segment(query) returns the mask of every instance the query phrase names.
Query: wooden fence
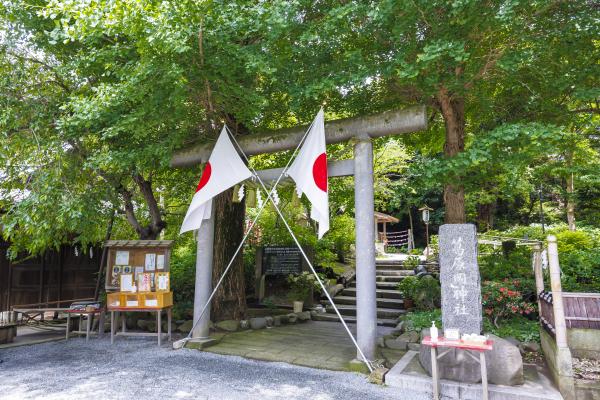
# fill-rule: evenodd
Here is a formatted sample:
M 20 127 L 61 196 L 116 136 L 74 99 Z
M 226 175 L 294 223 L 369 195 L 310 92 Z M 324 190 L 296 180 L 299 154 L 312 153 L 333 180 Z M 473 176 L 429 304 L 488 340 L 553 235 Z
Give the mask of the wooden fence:
M 600 329 L 600 293 L 574 293 L 562 292 L 566 326 L 568 328 Z M 542 325 L 550 334 L 555 335 L 555 325 L 552 294 L 551 292 L 541 292 L 539 297 L 540 301 L 540 321 Z

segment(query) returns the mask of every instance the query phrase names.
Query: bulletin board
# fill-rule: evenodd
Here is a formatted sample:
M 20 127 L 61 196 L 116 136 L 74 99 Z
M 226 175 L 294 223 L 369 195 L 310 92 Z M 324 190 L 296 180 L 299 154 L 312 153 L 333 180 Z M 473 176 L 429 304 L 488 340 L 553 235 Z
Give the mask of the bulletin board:
M 108 249 L 105 279 L 105 287 L 107 292 L 114 292 L 119 291 L 122 283 L 136 285 L 142 283 L 139 292 L 151 292 L 160 291 L 158 284 L 159 279 L 163 288 L 166 280 L 168 285 L 168 273 L 170 269 L 170 257 L 173 241 L 167 240 L 108 240 L 105 245 Z M 121 275 L 132 275 L 131 279 L 126 276 L 122 279 Z

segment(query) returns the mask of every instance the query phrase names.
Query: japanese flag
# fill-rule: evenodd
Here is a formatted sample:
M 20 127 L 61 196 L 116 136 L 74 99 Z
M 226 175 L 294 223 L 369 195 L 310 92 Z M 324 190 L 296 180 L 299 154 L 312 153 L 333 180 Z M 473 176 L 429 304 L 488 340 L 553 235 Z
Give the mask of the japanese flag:
M 195 193 L 181 227 L 180 234 L 187 231 L 199 229 L 203 219 L 209 219 L 211 215 L 212 199 L 219 194 L 240 182 L 252 176 L 251 172 L 246 166 L 235 149 L 228 135 L 224 126 L 212 152 L 208 162 L 206 164 Z
M 303 145 L 300 150 L 297 157 L 290 167 L 287 173 L 296 183 L 298 195 L 305 194 L 311 203 L 311 218 L 318 223 L 318 238 L 320 239 L 329 229 L 328 184 L 327 162 L 324 123 L 324 114 L 322 108 L 317 115 Z

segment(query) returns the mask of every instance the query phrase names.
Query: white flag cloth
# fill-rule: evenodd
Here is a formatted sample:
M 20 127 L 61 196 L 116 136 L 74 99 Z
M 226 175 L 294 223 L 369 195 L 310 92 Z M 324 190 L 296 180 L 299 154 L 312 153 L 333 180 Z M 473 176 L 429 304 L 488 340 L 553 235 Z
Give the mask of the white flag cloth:
M 329 229 L 328 183 L 326 147 L 324 125 L 324 113 L 322 108 L 317 115 L 302 147 L 287 173 L 296 183 L 298 195 L 304 193 L 311 203 L 311 218 L 318 223 L 318 238 L 320 239 Z
M 240 182 L 252 176 L 251 172 L 244 163 L 235 149 L 224 126 L 212 152 L 208 162 L 206 164 L 195 193 L 181 227 L 180 234 L 187 231 L 199 229 L 203 219 L 210 219 L 212 208 L 212 198 Z

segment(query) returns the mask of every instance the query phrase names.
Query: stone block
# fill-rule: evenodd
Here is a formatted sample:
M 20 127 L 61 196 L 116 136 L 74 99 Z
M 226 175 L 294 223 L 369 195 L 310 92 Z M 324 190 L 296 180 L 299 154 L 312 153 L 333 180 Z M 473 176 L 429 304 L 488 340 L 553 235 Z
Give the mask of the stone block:
M 272 327 L 274 325 L 274 321 L 273 317 L 269 316 L 266 316 L 265 319 L 267 328 L 268 327 Z
M 273 326 L 281 326 L 282 323 L 281 318 L 280 316 L 274 316 L 273 319 Z
M 289 322 L 289 317 L 286 313 L 285 315 L 282 315 L 278 316 L 280 320 L 281 324 L 288 324 Z
M 494 335 L 490 335 L 490 339 L 494 342 L 492 350 L 485 353 L 488 370 L 488 379 L 490 383 L 512 386 L 516 385 L 520 385 L 524 383 L 523 366 L 522 358 L 518 347 L 507 341 Z
M 408 341 L 400 340 L 396 338 L 392 339 L 385 339 L 385 347 L 387 347 L 391 349 L 400 350 L 407 350 L 408 345 Z
M 311 316 L 309 311 L 303 311 L 305 312 L 296 313 L 297 317 L 299 321 L 306 321 L 311 320 Z
M 415 343 L 419 342 L 420 336 L 418 332 L 414 331 L 409 331 L 405 332 L 399 336 L 398 337 L 399 340 L 403 340 L 409 343 Z
M 420 347 L 421 347 L 420 343 L 408 343 L 408 350 L 416 351 L 420 351 Z
M 266 328 L 267 324 L 266 319 L 262 317 L 257 317 L 259 318 L 252 318 L 249 320 L 251 329 L 256 330 Z
M 230 332 L 234 332 L 238 330 L 240 326 L 240 322 L 236 320 L 224 320 L 216 323 L 216 328 L 220 330 Z
M 344 285 L 342 284 L 335 284 L 337 285 L 330 286 L 327 290 L 330 296 L 333 297 L 334 297 L 339 293 L 344 290 Z
M 296 314 L 294 313 L 289 313 L 291 314 L 287 314 L 288 322 L 290 324 L 294 324 L 296 323 L 298 318 Z

